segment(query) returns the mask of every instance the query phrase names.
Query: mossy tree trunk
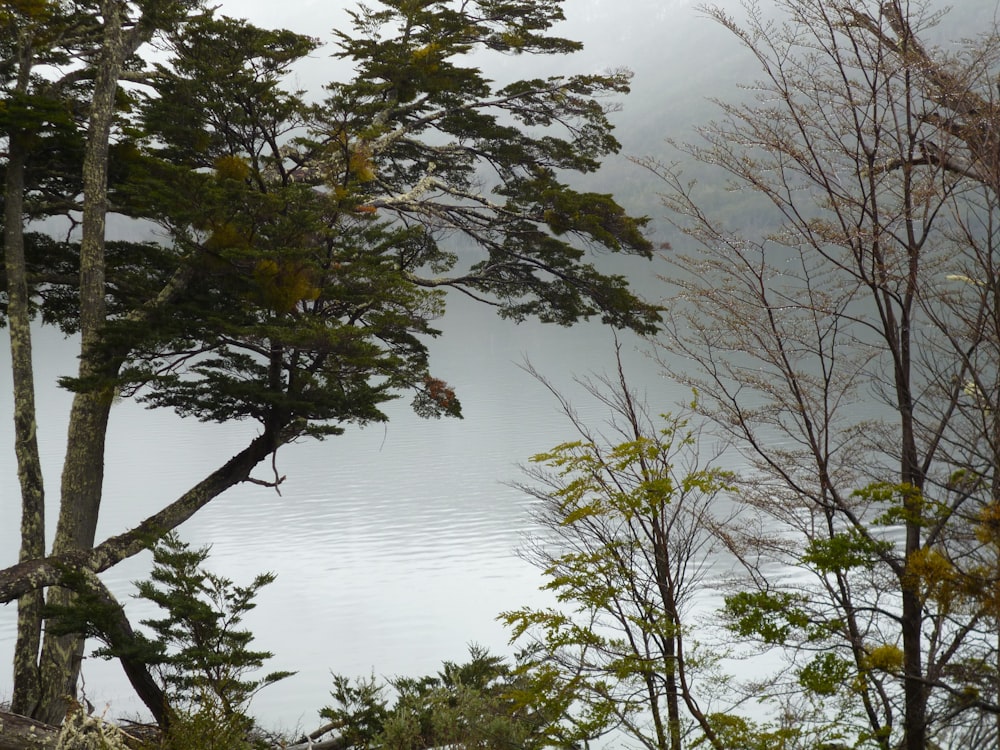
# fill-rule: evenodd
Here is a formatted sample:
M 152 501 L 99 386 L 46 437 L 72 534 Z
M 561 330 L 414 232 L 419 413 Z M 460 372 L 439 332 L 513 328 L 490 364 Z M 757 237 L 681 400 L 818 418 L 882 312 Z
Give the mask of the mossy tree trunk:
M 125 5 L 119 0 L 102 0 L 103 34 L 100 64 L 96 72 L 83 170 L 83 220 L 80 253 L 80 315 L 81 349 L 79 376 L 81 381 L 90 385 L 75 394 L 70 417 L 62 479 L 60 511 L 53 548 L 54 554 L 93 547 L 103 488 L 105 439 L 113 393 L 111 382 L 116 368 L 100 347 L 101 329 L 105 321 L 105 264 L 104 260 L 109 140 L 115 113 L 115 98 L 125 56 Z M 65 715 L 67 696 L 74 695 L 84 644 L 79 636 L 47 636 L 43 641 L 40 662 L 43 691 L 33 717 L 51 724 L 59 724 Z M 54 588 L 49 592 L 49 602 L 60 606 L 69 603 L 70 594 L 66 589 Z
M 38 447 L 30 323 L 30 304 L 27 280 L 22 219 L 23 210 L 24 172 L 27 150 L 24 137 L 13 133 L 9 137 L 4 224 L 4 246 L 8 299 L 8 325 L 10 334 L 11 364 L 14 395 L 14 440 L 22 502 L 20 562 L 42 557 L 45 553 L 44 514 L 44 488 Z M 33 591 L 18 600 L 18 619 L 14 666 L 14 691 L 11 698 L 13 712 L 29 714 L 38 702 L 40 684 L 37 661 L 41 636 L 43 592 Z M 27 68 L 23 66 L 22 80 L 27 83 Z

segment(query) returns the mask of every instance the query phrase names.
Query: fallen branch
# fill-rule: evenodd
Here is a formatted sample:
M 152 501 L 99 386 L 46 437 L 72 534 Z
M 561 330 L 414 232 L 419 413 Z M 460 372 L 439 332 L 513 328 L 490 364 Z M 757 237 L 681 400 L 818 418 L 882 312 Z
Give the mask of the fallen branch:
M 59 729 L 50 725 L 42 723 L 21 715 L 0 710 L 0 750 L 54 750 L 58 739 Z
M 282 747 L 281 750 L 347 750 L 350 746 L 344 737 L 338 737 L 316 742 L 309 740 L 292 745 Z

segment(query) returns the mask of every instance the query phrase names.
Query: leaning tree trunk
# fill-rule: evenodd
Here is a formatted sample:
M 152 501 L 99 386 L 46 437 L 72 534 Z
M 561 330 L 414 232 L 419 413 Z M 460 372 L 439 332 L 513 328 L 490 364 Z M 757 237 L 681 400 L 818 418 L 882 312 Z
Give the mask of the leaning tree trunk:
M 102 494 L 105 438 L 113 395 L 112 379 L 117 368 L 101 350 L 100 337 L 105 318 L 105 276 L 104 241 L 107 202 L 108 152 L 117 88 L 125 54 L 124 21 L 125 8 L 120 0 L 102 0 L 103 42 L 90 111 L 88 137 L 83 167 L 83 224 L 80 255 L 80 312 L 81 350 L 79 377 L 88 385 L 75 395 L 71 411 L 62 481 L 60 510 L 53 550 L 55 555 L 93 547 Z M 40 660 L 42 695 L 33 717 L 50 724 L 59 724 L 65 715 L 68 697 L 74 695 L 84 645 L 82 637 L 45 635 Z M 55 587 L 49 595 L 50 604 L 63 605 L 70 603 L 70 593 Z

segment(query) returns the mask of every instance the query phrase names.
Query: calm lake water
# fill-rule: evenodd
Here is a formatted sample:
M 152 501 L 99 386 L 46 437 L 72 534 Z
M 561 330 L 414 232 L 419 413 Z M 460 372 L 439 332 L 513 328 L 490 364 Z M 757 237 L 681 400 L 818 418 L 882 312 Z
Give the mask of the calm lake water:
M 461 660 L 473 642 L 507 653 L 507 634 L 495 618 L 501 610 L 546 602 L 538 572 L 517 556 L 516 549 L 531 528 L 529 498 L 504 484 L 520 477 L 518 463 L 575 435 L 550 393 L 517 365 L 526 359 L 577 399 L 582 415 L 596 423 L 606 415 L 575 388 L 572 376 L 612 367 L 612 332 L 594 324 L 568 329 L 500 321 L 487 309 L 457 298 L 442 323 L 445 333 L 433 346 L 434 372 L 455 386 L 464 404 L 465 420 L 420 420 L 403 400 L 392 405 L 389 424 L 349 429 L 345 436 L 290 446 L 278 453 L 278 472 L 288 476 L 280 494 L 252 484 L 230 490 L 182 527 L 182 539 L 197 545 L 212 543 L 211 568 L 238 582 L 248 582 L 257 572 L 275 571 L 278 580 L 263 592 L 247 624 L 256 634 L 258 646 L 276 653 L 268 668 L 298 670 L 298 674 L 259 694 L 253 708 L 264 721 L 282 727 L 312 726 L 329 693 L 331 671 L 358 676 L 433 673 L 443 660 Z M 170 500 L 244 446 L 255 430 L 251 424 L 206 425 L 124 403 L 115 407 L 108 446 L 106 492 L 99 537 L 125 530 Z M 72 370 L 74 345 L 48 329 L 37 336 L 36 359 L 41 390 L 39 431 L 49 492 L 50 526 L 54 523 L 69 397 L 51 384 L 59 374 Z M 16 562 L 18 494 L 10 428 L 0 429 L 0 489 L 6 521 L 0 529 L 0 566 Z M 117 665 L 90 658 L 83 671 L 87 693 L 96 705 L 110 704 L 112 715 L 139 709 Z M 638 340 L 626 339 L 624 350 L 630 372 L 647 387 L 657 408 L 670 409 L 682 395 L 657 376 L 654 365 L 640 353 Z M 138 556 L 108 572 L 105 578 L 135 621 L 153 613 L 129 599 L 133 581 L 148 574 L 149 555 Z M 15 608 L 0 608 L 0 697 L 9 691 Z M 0 415 L 11 415 L 7 338 L 0 349 Z

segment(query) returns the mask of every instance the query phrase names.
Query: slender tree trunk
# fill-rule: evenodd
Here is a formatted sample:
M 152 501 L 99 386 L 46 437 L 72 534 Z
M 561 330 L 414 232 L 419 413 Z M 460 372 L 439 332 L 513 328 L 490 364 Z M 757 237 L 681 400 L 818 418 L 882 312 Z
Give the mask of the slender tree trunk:
M 922 678 L 922 642 L 920 628 L 922 617 L 922 608 L 918 596 L 912 590 L 904 590 L 902 598 L 902 616 L 901 620 L 905 675 L 904 680 L 905 706 L 904 719 L 904 750 L 926 750 L 926 692 Z
M 909 569 L 909 562 L 922 546 L 923 495 L 925 479 L 917 444 L 915 429 L 912 361 L 913 349 L 913 310 L 918 292 L 921 251 L 913 230 L 914 201 L 913 170 L 911 165 L 918 153 L 912 122 L 914 106 L 907 72 L 908 105 L 906 109 L 908 148 L 903 169 L 908 265 L 908 278 L 902 299 L 898 333 L 899 343 L 896 378 L 897 400 L 901 421 L 901 481 L 915 488 L 918 494 L 908 492 L 904 500 L 908 521 L 906 525 L 905 558 Z M 901 581 L 901 633 L 904 656 L 904 750 L 927 750 L 927 690 L 924 678 L 924 652 L 923 632 L 924 608 L 918 583 L 905 574 Z
M 903 652 L 904 684 L 904 750 L 926 750 L 926 715 L 927 693 L 923 677 L 923 635 L 922 630 L 924 611 L 918 584 L 907 574 L 910 559 L 921 550 L 921 531 L 922 505 L 923 475 L 918 462 L 913 419 L 913 401 L 910 389 L 910 346 L 908 317 L 905 310 L 903 321 L 899 328 L 900 343 L 897 378 L 898 405 L 901 417 L 901 481 L 915 489 L 917 494 L 909 491 L 903 501 L 908 520 L 906 528 L 904 575 L 900 578 L 901 600 L 901 616 L 900 621 Z
M 900 579 L 901 591 L 901 617 L 900 621 L 904 660 L 904 694 L 905 698 L 904 721 L 904 750 L 926 750 L 927 702 L 927 691 L 923 678 L 923 639 L 922 628 L 924 613 L 919 590 L 916 584 L 905 575 Z M 920 548 L 920 527 L 918 523 L 907 523 L 906 557 L 907 569 L 913 556 Z M 918 514 L 922 511 L 915 507 L 907 507 L 907 512 Z M 910 506 L 917 504 L 913 501 L 906 501 Z
M 661 602 L 671 630 L 665 639 L 664 648 L 664 664 L 670 750 L 681 750 L 682 745 L 680 711 L 681 693 L 685 686 L 679 678 L 682 668 L 683 651 L 680 647 L 681 639 L 679 606 L 670 565 L 669 532 L 657 522 L 652 530 L 656 582 Z M 701 712 L 691 710 L 692 715 L 704 729 L 707 723 Z M 714 735 L 706 730 L 706 739 L 715 747 Z
M 44 487 L 37 441 L 37 425 L 32 361 L 32 343 L 30 327 L 30 306 L 23 233 L 24 170 L 28 151 L 22 133 L 10 133 L 8 141 L 8 155 L 5 191 L 4 242 L 8 303 L 7 321 L 9 326 L 13 386 L 15 451 L 21 495 L 21 543 L 19 557 L 21 561 L 45 557 Z M 41 687 L 38 660 L 41 636 L 43 591 L 34 591 L 18 600 L 18 615 L 13 674 L 14 680 L 11 708 L 15 713 L 29 715 L 37 704 Z M 24 84 L 27 85 L 27 69 L 22 62 Z
M 60 512 L 53 549 L 56 555 L 76 549 L 90 549 L 94 544 L 103 486 L 105 440 L 113 394 L 112 380 L 117 367 L 100 348 L 100 337 L 105 318 L 105 268 L 104 255 L 109 141 L 115 110 L 115 98 L 125 52 L 123 20 L 125 8 L 120 0 L 101 0 L 101 11 L 104 23 L 102 48 L 89 115 L 88 138 L 83 167 L 83 223 L 80 256 L 80 314 L 81 336 L 80 379 L 96 383 L 75 394 L 71 411 L 62 479 Z M 51 724 L 60 724 L 67 707 L 66 697 L 74 695 L 84 644 L 81 637 L 46 635 L 41 652 L 42 696 L 34 717 Z M 69 591 L 55 587 L 49 593 L 50 603 L 61 605 L 70 603 Z
M 681 750 L 681 732 L 676 665 L 677 654 L 676 649 L 676 636 L 672 633 L 665 643 L 664 655 L 666 663 L 666 674 L 665 679 L 669 737 L 671 750 Z M 677 621 L 672 619 L 672 627 L 678 627 Z
M 667 705 L 669 739 L 671 750 L 681 750 L 681 732 L 678 675 L 678 660 L 677 643 L 680 619 L 675 593 L 672 582 L 669 578 L 669 557 L 666 551 L 667 532 L 660 532 L 657 536 L 657 550 L 655 551 L 658 583 L 666 617 L 669 623 L 670 632 L 666 636 L 664 645 L 666 701 Z
M 911 365 L 910 312 L 908 306 L 902 310 L 899 325 L 893 324 L 896 340 L 889 340 L 895 355 L 897 407 L 900 416 L 901 440 L 900 481 L 916 490 L 907 493 L 903 501 L 907 519 L 904 557 L 905 563 L 903 574 L 900 578 L 901 610 L 900 624 L 903 653 L 904 685 L 904 731 L 903 750 L 926 750 L 927 694 L 924 679 L 923 649 L 924 645 L 922 629 L 924 614 L 918 583 L 907 574 L 909 561 L 921 550 L 923 473 L 920 466 L 914 428 L 914 408 L 911 387 Z M 915 272 L 909 289 L 914 289 L 916 284 Z M 915 258 L 919 251 L 911 250 Z

